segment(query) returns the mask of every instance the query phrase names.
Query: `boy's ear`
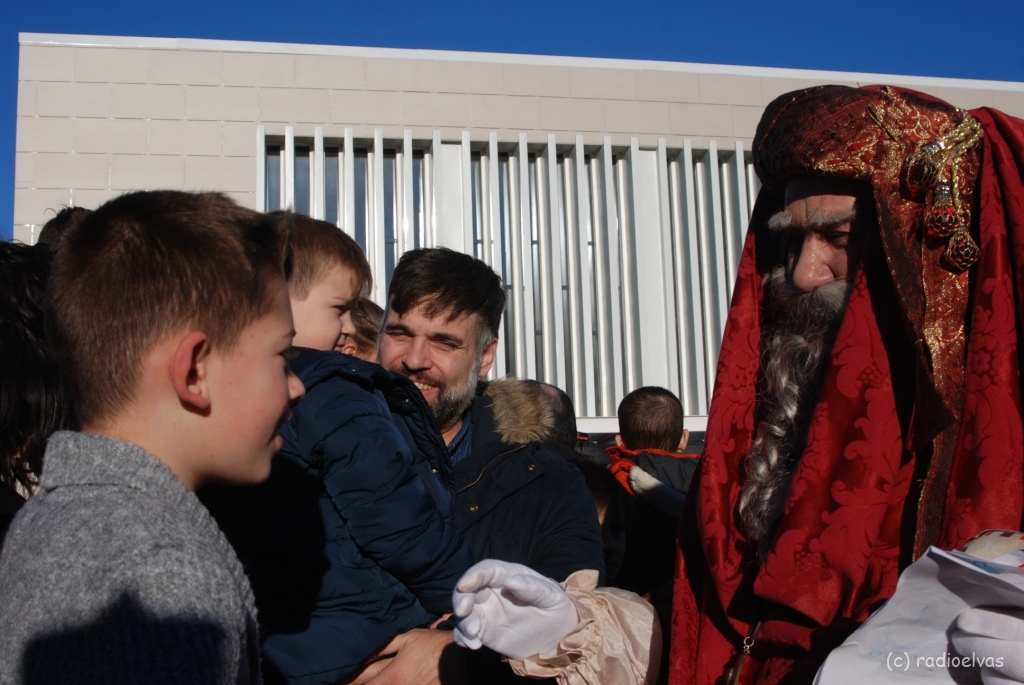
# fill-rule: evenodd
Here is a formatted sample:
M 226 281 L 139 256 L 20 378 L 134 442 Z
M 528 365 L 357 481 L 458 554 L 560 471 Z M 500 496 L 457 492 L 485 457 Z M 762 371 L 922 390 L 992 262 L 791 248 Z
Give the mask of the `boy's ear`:
M 623 447 L 623 442 L 620 434 L 616 434 L 615 437 L 615 442 L 618 447 Z
M 690 433 L 688 429 L 684 429 L 682 435 L 677 451 L 682 453 L 685 449 L 685 448 L 688 443 Z
M 172 378 L 175 391 L 179 399 L 185 406 L 204 412 L 209 409 L 210 403 L 209 387 L 207 383 L 208 359 L 211 347 L 207 335 L 199 331 L 191 331 L 180 340 L 175 349 L 172 368 Z
M 340 351 L 345 354 L 352 356 L 358 356 L 360 350 L 356 345 L 350 342 L 347 342 L 341 346 Z

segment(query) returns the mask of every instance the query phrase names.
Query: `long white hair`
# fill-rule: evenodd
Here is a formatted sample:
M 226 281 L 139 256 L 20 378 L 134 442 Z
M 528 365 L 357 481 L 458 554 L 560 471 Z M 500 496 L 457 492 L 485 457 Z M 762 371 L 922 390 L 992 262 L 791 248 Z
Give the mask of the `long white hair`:
M 748 539 L 760 547 L 762 556 L 783 508 L 795 466 L 804 448 L 811 417 L 819 394 L 823 373 L 830 357 L 832 343 L 844 310 L 850 286 L 844 279 L 825 284 L 808 293 L 801 292 L 786 281 L 784 267 L 779 266 L 765 277 L 765 328 L 762 332 L 760 384 L 756 413 L 758 421 L 752 444 L 746 458 L 738 512 Z

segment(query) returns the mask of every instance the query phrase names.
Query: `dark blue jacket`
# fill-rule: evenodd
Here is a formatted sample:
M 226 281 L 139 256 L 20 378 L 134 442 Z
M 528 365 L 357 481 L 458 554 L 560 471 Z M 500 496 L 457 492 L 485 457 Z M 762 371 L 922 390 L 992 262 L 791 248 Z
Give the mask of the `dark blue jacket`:
M 261 486 L 204 493 L 210 508 L 242 560 L 253 586 L 263 635 L 266 680 L 306 684 L 336 682 L 354 674 L 367 659 L 399 633 L 429 624 L 434 617 L 451 610 L 451 590 L 474 559 L 451 519 L 453 496 L 447 450 L 425 401 L 412 383 L 377 366 L 339 353 L 302 350 L 290 365 L 308 389 L 305 396 L 293 409 L 293 418 L 280 432 L 285 445 L 274 461 L 270 479 Z
M 656 452 L 640 451 L 634 458 L 636 464 L 649 474 L 670 487 L 685 495 L 689 492 L 691 482 L 700 462 L 699 455 L 670 456 Z
M 597 569 L 604 578 L 605 569 L 602 538 L 594 500 L 580 472 L 574 465 L 535 442 L 522 444 L 512 443 L 499 431 L 491 398 L 479 393 L 469 411 L 473 426 L 471 454 L 455 465 L 456 509 L 455 520 L 477 559 L 492 558 L 524 564 L 546 576 L 560 582 L 579 569 Z

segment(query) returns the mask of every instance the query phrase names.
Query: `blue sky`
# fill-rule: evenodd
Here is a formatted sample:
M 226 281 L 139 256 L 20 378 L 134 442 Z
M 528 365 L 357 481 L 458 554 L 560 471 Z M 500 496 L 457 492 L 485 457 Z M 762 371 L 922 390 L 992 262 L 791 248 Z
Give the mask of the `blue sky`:
M 459 50 L 659 60 L 1016 81 L 1024 81 L 1024 3 L 1019 0 L 915 0 L 861 0 L 853 2 L 774 0 L 701 0 L 564 1 L 560 0 L 468 0 L 396 1 L 298 0 L 269 2 L 265 0 L 178 0 L 122 2 L 107 0 L 6 0 L 0 32 L 0 236 L 10 239 L 12 229 L 18 46 L 18 32 L 205 38 L 342 45 Z

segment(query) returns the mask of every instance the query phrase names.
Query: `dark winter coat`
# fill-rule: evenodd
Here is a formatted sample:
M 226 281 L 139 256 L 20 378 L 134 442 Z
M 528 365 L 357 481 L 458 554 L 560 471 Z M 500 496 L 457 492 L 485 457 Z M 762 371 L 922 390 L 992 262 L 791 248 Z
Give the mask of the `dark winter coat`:
M 482 383 L 470 411 L 473 426 L 471 454 L 455 466 L 456 520 L 477 559 L 494 558 L 526 565 L 548 577 L 561 581 L 579 569 L 597 569 L 604 577 L 603 543 L 594 500 L 577 468 L 535 442 L 546 437 L 529 413 L 500 408 L 497 421 L 492 398 L 482 393 L 485 387 Z
M 442 439 L 423 397 L 411 382 L 378 366 L 339 353 L 304 350 L 290 364 L 306 387 L 306 396 L 294 407 L 292 420 L 280 431 L 285 445 L 274 461 L 270 479 L 259 487 L 203 493 L 205 499 L 240 556 L 252 582 L 264 636 L 265 678 L 305 684 L 336 682 L 354 674 L 368 658 L 399 633 L 428 624 L 434 617 L 451 610 L 451 590 L 473 559 L 451 517 L 453 499 L 449 461 Z
M 662 453 L 649 451 L 639 451 L 633 458 L 636 465 L 663 483 L 684 494 L 688 493 L 693 476 L 700 462 L 698 455 L 689 455 L 682 457 L 666 455 Z
M 625 516 L 626 549 L 622 567 L 611 583 L 618 587 L 643 595 L 663 591 L 669 596 L 675 565 L 676 542 L 679 514 L 669 515 L 649 502 L 642 493 L 637 497 L 630 497 Z M 699 456 L 665 452 L 660 450 L 630 450 L 624 447 L 612 446 L 605 450 L 612 462 L 610 469 L 616 478 L 631 495 L 635 495 L 629 481 L 629 475 L 634 468 L 639 468 L 684 496 L 688 493 L 693 476 L 700 464 Z M 685 497 L 680 497 L 678 505 L 681 509 Z M 652 598 L 660 612 L 664 609 Z

